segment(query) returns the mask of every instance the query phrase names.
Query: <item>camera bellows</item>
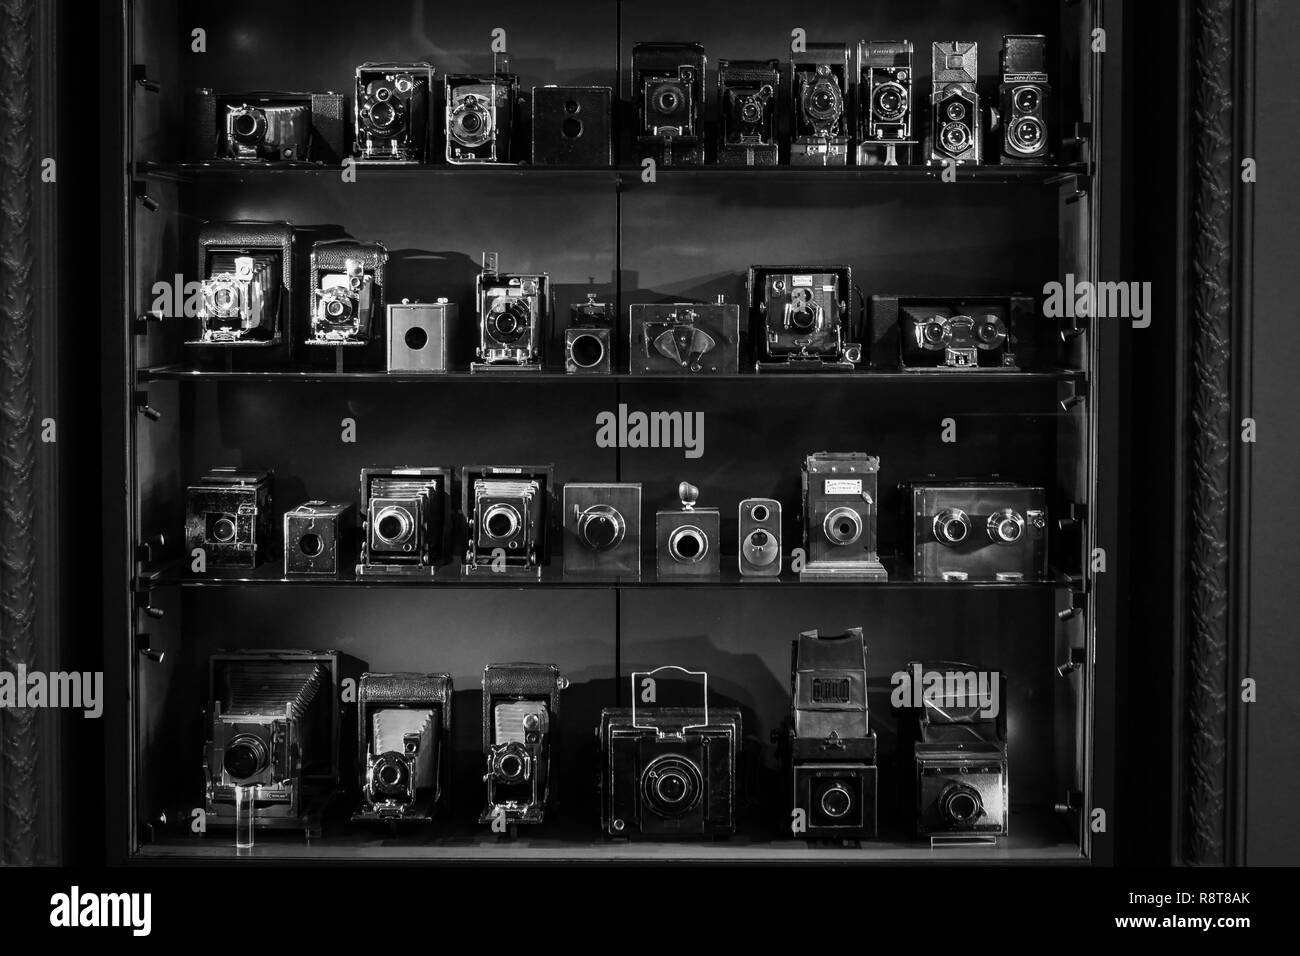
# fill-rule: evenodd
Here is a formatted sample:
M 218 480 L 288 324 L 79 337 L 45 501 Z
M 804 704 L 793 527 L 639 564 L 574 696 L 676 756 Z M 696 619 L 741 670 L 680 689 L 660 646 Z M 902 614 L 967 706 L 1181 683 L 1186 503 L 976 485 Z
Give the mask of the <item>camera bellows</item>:
M 222 695 L 223 710 L 227 713 L 284 713 L 287 707 L 289 717 L 302 718 L 321 689 L 328 681 L 328 671 L 322 663 L 284 663 L 261 661 L 251 661 L 226 668 L 225 674 L 226 689 Z

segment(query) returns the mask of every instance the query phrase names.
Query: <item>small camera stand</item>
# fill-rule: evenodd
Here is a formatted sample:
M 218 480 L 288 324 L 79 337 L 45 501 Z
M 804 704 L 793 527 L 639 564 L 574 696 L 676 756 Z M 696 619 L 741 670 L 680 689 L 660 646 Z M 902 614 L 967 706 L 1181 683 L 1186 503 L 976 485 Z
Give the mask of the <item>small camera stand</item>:
M 857 162 L 860 167 L 886 167 L 911 166 L 913 161 L 912 150 L 919 142 L 912 140 L 896 140 L 892 141 L 873 141 L 861 143 L 857 149 Z

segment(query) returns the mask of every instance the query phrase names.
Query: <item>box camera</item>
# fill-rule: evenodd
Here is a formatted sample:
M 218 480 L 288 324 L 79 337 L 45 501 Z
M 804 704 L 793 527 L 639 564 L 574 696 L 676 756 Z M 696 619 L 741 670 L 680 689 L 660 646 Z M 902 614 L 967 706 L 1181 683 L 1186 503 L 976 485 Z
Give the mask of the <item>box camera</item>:
M 534 165 L 555 165 L 597 167 L 612 166 L 612 89 L 608 87 L 575 87 L 545 86 L 532 88 L 532 161 Z
M 318 830 L 324 807 L 334 792 L 345 787 L 345 766 L 341 758 L 340 743 L 343 730 L 338 691 L 343 676 L 359 669 L 359 662 L 333 651 L 270 650 L 262 651 L 219 652 L 210 658 L 208 736 L 204 752 L 205 806 L 208 827 L 235 826 L 237 789 L 252 798 L 252 821 L 260 826 Z
M 468 523 L 468 536 L 465 563 L 465 571 L 521 572 L 540 576 L 541 566 L 549 564 L 551 508 L 553 469 L 550 465 L 536 466 L 466 466 L 462 473 L 462 511 Z
M 790 67 L 793 125 L 790 161 L 792 165 L 844 166 L 848 163 L 850 140 L 848 113 L 850 62 L 849 45 L 836 43 L 808 43 L 805 52 L 791 54 Z
M 858 839 L 875 837 L 877 797 L 876 735 L 868 726 L 866 649 L 861 628 L 853 628 L 838 637 L 821 637 L 816 630 L 802 633 L 792 644 L 792 714 L 786 743 L 793 788 L 793 808 L 802 812 L 806 827 L 802 833 L 809 839 Z
M 779 60 L 743 61 L 720 60 L 718 68 L 718 88 L 720 119 L 717 162 L 723 165 L 756 166 L 773 166 L 778 164 L 778 145 L 776 127 L 776 110 L 780 85 Z
M 566 483 L 563 489 L 562 511 L 564 526 L 564 573 L 591 576 L 636 577 L 640 572 L 641 546 L 641 485 L 633 483 Z
M 982 160 L 982 121 L 977 87 L 978 77 L 978 44 L 972 41 L 934 42 L 932 50 L 933 54 L 930 138 L 928 160 L 931 165 L 946 165 L 950 160 L 960 164 L 980 164 Z
M 540 371 L 543 360 L 543 348 L 551 305 L 550 277 L 545 274 L 520 275 L 499 273 L 497 254 L 485 252 L 476 286 L 479 341 L 476 354 L 480 361 L 471 364 L 471 372 Z
M 310 256 L 310 282 L 313 300 L 307 346 L 364 346 L 373 336 L 372 324 L 383 309 L 384 274 L 388 253 L 382 243 L 336 240 L 314 243 Z
M 737 763 L 742 731 L 740 709 L 708 707 L 707 675 L 704 675 L 704 707 L 637 707 L 640 678 L 671 668 L 661 668 L 644 674 L 633 672 L 632 708 L 603 709 L 599 730 L 602 764 L 602 827 L 609 836 L 625 838 L 670 838 L 727 836 L 735 831 Z
M 637 304 L 629 305 L 629 338 L 630 370 L 634 374 L 737 374 L 739 370 L 739 305 L 725 303 L 719 294 L 717 303 L 705 305 L 690 303 Z
M 904 526 L 911 525 L 914 575 L 917 580 L 938 581 L 1016 581 L 1045 579 L 1047 572 L 1047 513 L 1045 489 L 1002 482 L 961 482 L 953 483 L 919 483 L 904 487 L 903 499 L 908 509 Z
M 640 43 L 632 45 L 631 98 L 637 105 L 638 133 L 636 140 L 639 160 L 650 159 L 662 166 L 698 166 L 704 164 L 704 143 L 701 125 L 705 99 L 706 56 L 702 46 L 695 43 Z
M 446 133 L 446 160 L 453 164 L 511 163 L 514 159 L 514 137 L 515 113 L 518 96 L 518 78 L 512 74 L 492 74 L 488 75 L 449 75 L 445 77 Z
M 198 266 L 201 283 L 198 338 L 187 341 L 186 345 L 267 346 L 278 344 L 293 316 L 293 228 L 288 222 L 206 222 L 198 232 Z
M 740 501 L 738 511 L 738 562 L 740 575 L 748 577 L 779 577 L 782 567 L 782 508 L 780 502 L 767 498 L 750 498 Z
M 270 470 L 244 470 L 231 467 L 217 467 L 203 475 L 197 483 L 187 488 L 185 534 L 187 551 L 202 549 L 205 563 L 208 568 L 255 568 L 269 557 L 272 531 L 270 507 L 272 502 L 273 474 Z
M 858 164 L 862 166 L 898 166 L 900 159 L 904 166 L 912 162 L 912 148 L 916 143 L 913 132 L 913 91 L 914 87 L 913 46 L 910 41 L 861 41 L 857 47 L 858 101 Z
M 353 822 L 426 822 L 431 819 L 448 778 L 452 709 L 452 680 L 449 674 L 391 673 L 378 674 L 364 673 L 359 682 L 357 692 L 358 722 L 358 751 L 362 800 L 352 818 Z
M 437 467 L 362 468 L 360 475 L 362 527 L 361 556 L 355 572 L 359 576 L 430 576 L 450 557 L 452 474 L 450 469 Z
M 560 694 L 569 685 L 555 664 L 522 663 L 502 663 L 485 666 L 482 680 L 482 712 L 483 748 L 486 761 L 486 805 L 480 817 L 480 823 L 535 824 L 542 822 L 552 800 L 554 775 L 552 763 L 560 709 Z
M 350 502 L 332 502 L 313 500 L 304 503 L 284 514 L 284 571 L 286 575 L 315 575 L 338 578 L 343 568 L 353 566 L 352 541 L 355 524 L 355 506 Z
M 1020 333 L 1032 326 L 1035 307 L 1033 298 L 1018 296 L 980 296 L 952 298 L 873 296 L 870 302 L 870 349 L 873 367 L 909 371 L 999 371 L 1014 370 L 1031 355 L 1023 349 Z
M 354 143 L 357 160 L 362 163 L 421 164 L 427 160 L 431 118 L 432 88 L 434 72 L 429 63 L 370 62 L 359 65 L 355 72 L 355 116 Z
M 1046 68 L 1046 38 L 1040 35 L 1005 35 L 1000 57 L 1002 82 L 999 88 L 999 107 L 995 114 L 995 128 L 1000 134 L 999 162 L 1004 165 L 1041 165 L 1051 162 L 1049 131 L 1051 100 L 1051 89 Z
M 862 359 L 861 344 L 847 341 L 853 330 L 851 311 L 853 288 L 851 269 L 846 266 L 752 266 L 748 274 L 748 292 L 752 334 L 756 346 L 758 371 L 852 371 Z
M 885 581 L 886 573 L 877 553 L 877 479 L 879 459 L 863 453 L 821 452 L 807 456 L 802 467 L 803 515 L 806 564 L 800 575 L 801 580 Z
M 344 97 L 338 93 L 280 92 L 218 93 L 205 89 L 187 97 L 187 157 L 196 162 L 224 159 L 253 162 L 296 162 L 341 163 L 344 153 Z
M 596 293 L 588 293 L 588 299 L 586 303 L 572 305 L 570 311 L 570 326 L 565 332 L 565 371 L 570 374 L 611 374 L 613 370 L 613 339 L 614 317 L 609 304 L 596 302 Z
M 656 537 L 657 571 L 659 578 L 693 577 L 710 577 L 720 574 L 720 511 L 715 507 L 697 508 L 699 489 L 688 482 L 680 482 L 678 491 L 681 507 L 677 509 L 661 509 L 656 512 Z
M 448 372 L 452 349 L 452 331 L 458 319 L 458 305 L 440 297 L 435 303 L 421 303 L 403 299 L 401 303 L 387 305 L 387 372 L 408 372 L 442 373 Z

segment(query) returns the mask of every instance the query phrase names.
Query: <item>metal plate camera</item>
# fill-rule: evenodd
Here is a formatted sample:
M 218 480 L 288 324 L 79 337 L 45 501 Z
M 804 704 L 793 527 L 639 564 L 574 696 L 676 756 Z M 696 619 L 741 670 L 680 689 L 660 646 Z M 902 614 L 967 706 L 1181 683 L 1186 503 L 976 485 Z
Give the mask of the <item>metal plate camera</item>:
M 343 159 L 344 131 L 344 96 L 330 92 L 273 92 L 219 93 L 203 89 L 186 98 L 186 158 L 191 161 L 229 160 L 244 163 L 310 162 L 337 164 Z
M 1047 528 L 1046 489 L 1001 482 L 960 482 L 956 483 L 917 483 L 906 488 L 903 496 L 907 512 L 904 525 L 912 528 L 912 557 L 914 578 L 927 581 L 1004 581 L 1041 580 L 1047 576 Z
M 362 346 L 371 340 L 374 325 L 384 306 L 385 270 L 388 254 L 383 243 L 335 240 L 315 243 L 310 253 L 309 284 L 312 291 L 312 307 L 306 344 L 310 346 Z
M 399 165 L 423 164 L 428 158 L 434 68 L 427 62 L 369 62 L 359 65 L 355 71 L 354 138 L 357 162 Z
M 636 577 L 640 574 L 641 548 L 641 484 L 569 483 L 564 485 L 562 507 L 564 530 L 563 552 L 565 573 L 585 576 Z
M 520 573 L 537 576 L 550 561 L 552 509 L 553 465 L 497 466 L 470 465 L 462 469 L 462 509 L 468 532 L 464 565 L 465 572 Z
M 447 162 L 458 165 L 501 164 L 514 162 L 514 132 L 516 107 L 518 96 L 518 77 L 512 74 L 448 75 L 444 77 L 446 149 L 445 154 Z
M 793 122 L 790 156 L 791 165 L 845 166 L 849 161 L 850 134 L 848 116 L 850 81 L 850 47 L 845 43 L 808 43 L 804 52 L 790 54 L 789 81 Z
M 641 43 L 633 43 L 628 97 L 637 107 L 637 150 L 640 159 L 652 159 L 661 166 L 698 166 L 704 163 L 704 142 L 700 125 L 705 102 L 705 81 L 707 60 L 703 46 L 695 43 Z
M 356 570 L 357 576 L 432 576 L 449 555 L 452 474 L 450 469 L 438 467 L 363 468 L 360 474 L 360 490 L 362 528 L 360 557 Z
M 279 344 L 294 313 L 293 266 L 294 228 L 285 221 L 229 221 L 203 223 L 198 235 L 198 273 L 201 277 L 202 296 L 196 337 L 186 340 L 188 346 L 240 347 L 269 347 Z
M 458 305 L 441 298 L 436 303 L 421 303 L 407 300 L 387 306 L 387 371 L 406 373 L 444 373 L 449 372 L 452 353 L 452 333 L 458 321 Z
M 558 726 L 561 693 L 569 684 L 554 664 L 512 663 L 486 665 L 482 680 L 482 745 L 486 765 L 483 777 L 487 800 L 478 822 L 495 826 L 543 823 L 550 804 L 554 784 L 553 749 Z

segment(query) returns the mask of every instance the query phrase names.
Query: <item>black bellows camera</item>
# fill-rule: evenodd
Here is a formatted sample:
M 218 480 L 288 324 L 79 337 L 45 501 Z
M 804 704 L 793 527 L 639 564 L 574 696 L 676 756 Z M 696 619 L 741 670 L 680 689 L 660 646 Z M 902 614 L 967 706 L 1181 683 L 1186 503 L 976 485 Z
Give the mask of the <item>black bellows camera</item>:
M 449 557 L 451 522 L 451 470 L 439 467 L 363 468 L 360 474 L 360 490 L 362 525 L 360 560 L 356 569 L 357 576 L 432 576 Z
M 748 274 L 748 292 L 752 337 L 757 355 L 756 371 L 850 371 L 862 360 L 861 344 L 848 341 L 853 332 L 851 305 L 853 293 L 852 273 L 848 266 L 752 266 Z
M 672 838 L 726 836 L 736 828 L 736 790 L 738 755 L 742 735 L 740 710 L 733 708 L 709 708 L 707 674 L 668 665 L 646 673 L 632 673 L 632 708 L 603 709 L 598 733 L 601 747 L 601 817 L 603 830 L 610 836 L 629 838 Z M 651 678 L 667 669 L 704 678 L 704 707 L 637 706 L 636 702 L 643 691 L 639 678 Z
M 294 229 L 288 222 L 229 221 L 204 223 L 198 232 L 198 266 L 201 288 L 197 336 L 187 341 L 186 345 L 205 346 L 267 347 L 279 343 L 283 337 L 288 338 L 288 327 L 293 315 L 293 261 Z
M 343 156 L 344 132 L 344 97 L 336 93 L 260 92 L 238 93 L 217 93 L 203 88 L 187 98 L 187 157 L 195 162 L 222 159 L 249 162 L 301 162 L 340 163 Z
M 311 249 L 309 282 L 313 301 L 306 345 L 342 347 L 366 345 L 375 333 L 375 325 L 383 309 L 384 275 L 388 254 L 382 243 L 348 240 L 316 242 Z
M 451 728 L 452 682 L 448 674 L 395 673 L 363 674 L 357 688 L 358 725 L 358 746 L 362 800 L 353 821 L 425 822 L 431 819 L 446 782 Z
M 1039 35 L 1008 35 L 1003 38 L 1001 54 L 1001 81 L 995 129 L 1000 133 L 999 163 L 1006 165 L 1039 165 L 1051 162 L 1050 131 L 1052 93 L 1046 66 L 1046 37 Z
M 430 64 L 421 62 L 371 63 L 357 66 L 355 77 L 354 141 L 357 160 L 364 163 L 424 164 L 428 154 L 432 96 L 433 70 Z
M 549 563 L 551 542 L 550 526 L 552 518 L 553 470 L 551 465 L 499 466 L 474 466 L 462 469 L 462 509 L 468 528 L 464 568 L 466 572 L 478 571 L 540 575 L 541 567 Z
M 553 788 L 553 756 L 557 732 L 561 692 L 569 685 L 555 664 L 521 663 L 502 663 L 485 666 L 482 681 L 482 736 L 486 767 L 483 777 L 486 788 L 486 804 L 479 821 L 496 825 L 535 824 L 542 823 L 551 803 Z
M 463 165 L 494 163 L 510 163 L 515 160 L 516 140 L 515 130 L 518 93 L 518 79 L 514 74 L 449 75 L 444 78 L 445 100 L 446 158 L 449 163 Z
M 634 43 L 632 50 L 631 95 L 637 110 L 637 151 L 640 159 L 652 159 L 661 166 L 702 165 L 704 161 L 704 143 L 701 126 L 705 100 L 706 55 L 702 46 L 695 43 L 643 43 Z
M 805 52 L 790 54 L 790 84 L 792 100 L 793 131 L 790 152 L 791 165 L 843 166 L 848 164 L 850 137 L 848 113 L 850 86 L 850 50 L 845 43 L 808 43 Z
M 779 62 L 775 59 L 763 61 L 720 60 L 718 66 L 718 90 L 720 121 L 717 150 L 717 160 L 720 165 L 773 166 L 778 164 L 778 146 L 776 124 L 776 112 L 780 83 Z
M 551 309 L 551 291 L 548 274 L 512 274 L 499 272 L 497 253 L 484 252 L 476 289 L 479 341 L 476 352 L 479 361 L 471 363 L 471 372 L 540 371 L 544 358 L 543 347 Z
M 912 42 L 905 41 L 862 41 L 858 46 L 858 165 L 865 166 L 909 164 L 912 159 L 912 148 L 916 143 L 913 133 L 913 99 L 914 79 Z

